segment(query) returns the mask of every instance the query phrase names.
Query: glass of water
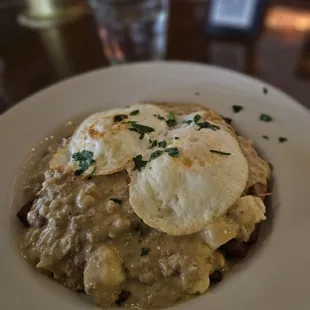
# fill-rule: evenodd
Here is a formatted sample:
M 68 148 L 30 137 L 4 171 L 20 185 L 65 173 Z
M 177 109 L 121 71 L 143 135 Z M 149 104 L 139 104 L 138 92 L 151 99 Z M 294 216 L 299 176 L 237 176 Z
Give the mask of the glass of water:
M 137 61 L 162 59 L 165 55 L 167 31 L 168 5 L 168 0 L 90 0 L 90 4 L 93 10 L 98 25 L 100 37 L 103 43 L 105 54 L 112 63 L 118 63 L 128 61 Z

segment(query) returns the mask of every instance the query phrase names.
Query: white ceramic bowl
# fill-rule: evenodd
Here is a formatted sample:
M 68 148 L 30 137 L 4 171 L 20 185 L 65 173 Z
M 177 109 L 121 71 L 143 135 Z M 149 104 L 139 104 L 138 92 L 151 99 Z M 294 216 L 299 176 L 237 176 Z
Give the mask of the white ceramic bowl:
M 188 302 L 175 306 L 176 309 L 207 309 L 218 310 L 222 309 L 239 310 L 245 309 L 302 310 L 310 309 L 309 285 L 310 241 L 310 119 L 308 111 L 289 97 L 278 90 L 262 82 L 229 71 L 208 66 L 180 63 L 153 62 L 116 67 L 92 72 L 66 81 L 48 88 L 25 100 L 0 117 L 0 143 L 1 147 L 0 176 L 0 199 L 1 203 L 0 216 L 0 308 L 7 310 L 62 310 L 91 309 L 95 308 L 91 302 L 78 296 L 31 268 L 21 257 L 18 245 L 18 236 L 21 231 L 21 226 L 16 217 L 16 213 L 24 202 L 21 188 L 27 160 L 40 155 L 48 143 L 45 138 L 65 130 L 68 121 L 78 119 L 94 112 L 117 106 L 125 106 L 141 101 L 191 102 L 204 104 L 224 115 L 234 119 L 234 124 L 241 134 L 252 139 L 265 158 L 273 164 L 274 184 L 271 207 L 259 242 L 247 259 L 233 269 L 221 283 L 203 295 Z M 259 120 L 260 113 L 267 113 L 273 117 L 275 121 L 267 123 Z M 233 114 L 232 105 L 240 105 L 245 108 L 241 113 Z M 278 138 L 282 136 L 288 137 L 287 143 L 279 143 Z M 261 135 L 268 135 L 270 140 L 263 139 Z M 268 91 L 266 95 L 263 90 L 264 86 Z

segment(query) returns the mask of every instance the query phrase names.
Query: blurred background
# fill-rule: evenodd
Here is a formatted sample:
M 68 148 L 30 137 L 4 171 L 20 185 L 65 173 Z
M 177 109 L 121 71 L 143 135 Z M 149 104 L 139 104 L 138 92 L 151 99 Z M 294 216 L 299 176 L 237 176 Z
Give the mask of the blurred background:
M 212 64 L 232 69 L 258 78 L 276 86 L 310 108 L 310 0 L 143 0 L 0 0 L 0 113 L 21 100 L 39 90 L 63 79 L 98 68 L 130 62 L 154 60 L 178 60 Z

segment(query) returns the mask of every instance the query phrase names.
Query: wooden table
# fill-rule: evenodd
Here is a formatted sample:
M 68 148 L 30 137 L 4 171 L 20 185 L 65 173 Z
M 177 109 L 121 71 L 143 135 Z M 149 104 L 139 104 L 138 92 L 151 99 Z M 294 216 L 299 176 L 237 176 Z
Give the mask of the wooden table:
M 20 26 L 16 20 L 18 12 L 17 8 L 8 8 L 0 11 L 0 61 L 2 60 L 4 69 L 3 78 L 0 82 L 0 112 L 39 90 L 63 79 L 97 68 L 108 66 L 109 62 L 104 55 L 102 43 L 99 38 L 95 22 L 91 15 L 86 16 L 70 24 L 60 27 L 56 27 L 43 30 L 32 29 Z M 310 108 L 310 83 L 299 78 L 294 75 L 294 67 L 299 55 L 298 48 L 296 51 L 296 42 L 302 42 L 303 36 L 298 37 L 294 43 L 281 39 L 281 35 L 266 31 L 258 48 L 256 61 L 259 66 L 257 76 L 262 79 L 277 86 L 294 97 Z M 205 20 L 206 8 L 204 1 L 193 1 L 180 0 L 171 2 L 166 57 L 168 59 L 206 63 L 208 54 L 206 48 L 206 36 L 203 30 L 203 24 Z M 207 61 L 243 72 L 243 65 L 237 64 L 245 61 L 238 46 L 232 47 L 219 46 L 215 45 L 214 57 Z

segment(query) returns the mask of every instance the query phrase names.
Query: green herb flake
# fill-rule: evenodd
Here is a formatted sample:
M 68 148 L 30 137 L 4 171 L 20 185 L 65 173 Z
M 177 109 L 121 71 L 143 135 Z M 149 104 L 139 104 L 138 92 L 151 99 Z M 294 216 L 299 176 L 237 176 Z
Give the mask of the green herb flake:
M 195 124 L 197 124 L 201 118 L 201 117 L 198 113 L 196 116 L 195 114 L 194 120 Z
M 267 140 L 269 140 L 269 136 L 265 135 L 264 135 L 261 137 Z
M 141 256 L 143 256 L 148 255 L 148 254 L 150 250 L 150 248 L 142 248 L 141 251 Z
M 136 121 L 126 121 L 122 122 L 122 124 L 133 124 L 138 122 Z
M 192 120 L 184 120 L 183 122 L 184 124 L 188 124 L 188 125 L 192 123 Z
M 279 143 L 283 143 L 288 141 L 289 140 L 285 137 L 279 137 L 278 141 L 279 139 Z
M 226 156 L 231 155 L 231 153 L 225 152 L 220 151 L 211 149 L 210 152 L 213 153 L 219 154 L 222 155 L 228 155 Z
M 141 140 L 144 138 L 145 134 L 143 133 L 141 133 L 139 137 L 140 141 Z
M 95 163 L 95 161 L 93 158 L 93 153 L 89 151 L 85 150 L 83 150 L 83 151 L 75 153 L 72 156 L 73 160 L 77 161 L 79 165 L 79 169 L 75 171 L 74 175 L 78 176 L 82 175 L 89 167 Z
M 220 130 L 220 127 L 216 125 L 214 125 L 206 121 L 207 122 L 199 123 L 196 125 L 199 126 L 199 130 L 204 129 L 202 128 L 207 128 L 213 130 L 213 131 Z
M 129 115 L 131 116 L 135 116 L 135 115 L 139 114 L 140 111 L 138 110 L 134 110 L 132 111 L 131 111 Z
M 270 115 L 262 113 L 260 116 L 260 120 L 265 122 L 269 122 L 273 121 L 273 119 Z
M 109 198 L 110 200 L 118 204 L 121 204 L 123 202 L 119 199 L 115 198 Z
M 176 148 L 169 148 L 165 149 L 165 152 L 172 157 L 178 157 L 179 155 L 179 150 Z
M 132 123 L 132 128 L 129 128 L 129 130 L 139 132 L 137 133 L 143 134 L 141 133 L 145 134 L 155 131 L 152 127 L 147 126 L 136 123 Z
M 174 139 L 178 140 L 180 138 L 178 137 L 174 137 Z
M 160 120 L 164 120 L 166 119 L 162 116 L 157 114 L 154 114 L 153 116 Z
M 144 161 L 142 155 L 140 155 L 142 154 L 138 155 L 131 160 L 133 161 L 135 165 L 134 170 L 136 170 L 140 171 L 146 166 L 147 162 L 148 161 Z
M 151 148 L 152 148 L 156 147 L 158 143 L 157 140 L 152 141 L 152 139 L 150 143 L 151 143 L 150 149 Z
M 156 150 L 156 151 L 152 153 L 150 157 L 150 161 L 151 161 L 157 158 L 163 154 L 163 151 L 159 150 Z
M 128 116 L 124 114 L 118 114 L 120 115 L 115 115 L 114 118 L 114 122 L 120 122 L 128 118 Z
M 80 176 L 86 171 L 82 169 L 79 169 L 75 171 L 74 174 L 76 176 Z
M 232 108 L 234 113 L 238 113 L 242 111 L 243 109 L 243 107 L 239 105 L 233 105 Z
M 175 118 L 175 117 L 174 113 L 170 111 L 168 114 L 168 120 L 174 120 Z
M 168 114 L 168 118 L 166 122 L 169 127 L 172 127 L 176 125 L 177 124 L 175 118 L 175 116 L 173 112 L 169 112 Z
M 158 147 L 162 148 L 166 148 L 167 144 L 167 143 L 164 139 L 162 142 L 161 140 L 158 144 Z

